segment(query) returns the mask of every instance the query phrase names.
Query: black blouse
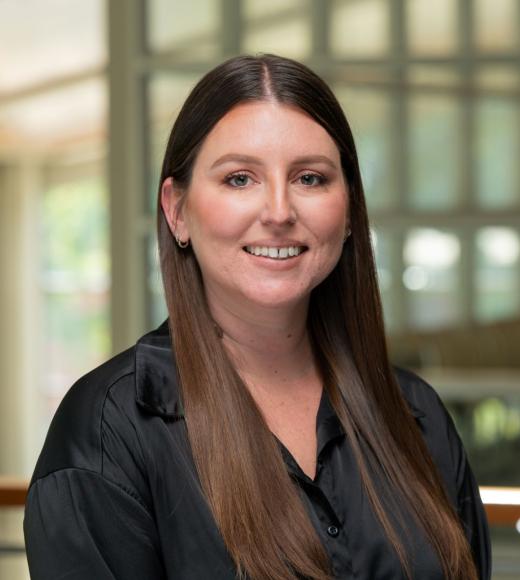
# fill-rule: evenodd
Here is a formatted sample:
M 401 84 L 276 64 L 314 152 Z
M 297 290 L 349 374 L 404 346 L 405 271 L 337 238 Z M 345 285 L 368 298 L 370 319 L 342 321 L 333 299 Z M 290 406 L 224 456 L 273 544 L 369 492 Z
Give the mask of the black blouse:
M 190 451 L 183 411 L 175 381 L 167 324 L 141 338 L 137 344 L 80 379 L 66 394 L 52 421 L 30 484 L 25 510 L 24 531 L 29 566 L 32 580 L 135 580 L 233 580 L 236 571 L 203 496 Z M 324 389 L 317 416 L 317 471 L 314 481 L 302 471 L 288 450 L 278 441 L 288 469 L 303 498 L 312 521 L 329 554 L 337 579 L 392 580 L 404 578 L 399 562 L 370 507 L 347 439 Z M 489 580 L 491 573 L 491 557 L 488 527 L 476 484 L 463 447 L 451 419 L 434 390 L 414 373 L 395 368 L 402 391 L 443 479 L 449 497 L 458 512 L 472 549 L 481 579 Z M 414 528 L 405 543 L 411 558 L 413 577 L 422 580 L 443 579 L 438 559 L 420 530 Z

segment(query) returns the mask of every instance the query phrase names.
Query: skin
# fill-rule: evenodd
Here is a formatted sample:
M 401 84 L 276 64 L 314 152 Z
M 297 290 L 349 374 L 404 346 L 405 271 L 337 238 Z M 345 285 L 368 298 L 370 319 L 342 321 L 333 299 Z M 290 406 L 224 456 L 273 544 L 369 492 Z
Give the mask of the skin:
M 298 404 L 303 414 L 315 408 L 321 392 L 321 383 L 313 360 L 306 324 L 310 293 L 333 269 L 341 254 L 345 232 L 349 228 L 348 189 L 341 167 L 339 150 L 326 130 L 300 109 L 270 101 L 258 101 L 237 105 L 221 119 L 206 138 L 195 161 L 191 183 L 187 191 L 179 190 L 170 178 L 162 186 L 161 203 L 171 229 L 182 240 L 190 240 L 202 272 L 208 303 L 215 320 L 224 332 L 224 343 L 259 404 L 274 415 L 290 405 L 293 412 Z M 243 248 L 248 245 L 269 246 L 299 245 L 307 249 L 300 256 L 282 261 L 250 255 Z

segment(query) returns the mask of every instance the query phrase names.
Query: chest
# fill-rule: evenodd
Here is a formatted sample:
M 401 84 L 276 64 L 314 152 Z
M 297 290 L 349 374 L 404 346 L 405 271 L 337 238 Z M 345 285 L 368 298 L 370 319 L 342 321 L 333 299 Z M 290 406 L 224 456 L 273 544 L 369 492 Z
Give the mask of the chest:
M 289 397 L 272 400 L 255 397 L 258 405 L 269 429 L 291 454 L 303 472 L 311 479 L 315 479 L 317 460 L 317 415 L 322 393 L 321 385 L 317 383 L 307 390 L 305 395 L 298 397 Z
M 312 523 L 322 540 L 334 564 L 335 577 L 344 580 L 375 580 L 387 578 L 402 579 L 398 559 L 392 555 L 392 551 L 365 495 L 354 457 L 345 437 L 330 442 L 320 459 L 323 464 L 315 481 L 300 477 L 288 463 L 288 471 L 294 475 L 299 491 Z M 161 441 L 158 458 L 151 481 L 160 542 L 168 578 L 179 580 L 234 580 L 236 571 L 202 493 L 186 438 L 186 430 L 183 421 L 169 424 L 169 436 Z M 414 576 L 423 580 L 441 580 L 442 576 L 434 555 L 419 533 L 412 533 L 413 545 Z M 291 429 L 281 434 L 297 454 L 298 442 L 290 437 L 297 437 L 298 430 Z
M 319 402 L 313 401 L 309 405 L 290 407 L 289 412 L 280 414 L 274 413 L 264 415 L 268 426 L 270 430 L 283 445 L 287 448 L 298 464 L 300 468 L 310 479 L 314 479 L 316 475 L 317 453 L 318 442 L 316 432 L 316 414 Z

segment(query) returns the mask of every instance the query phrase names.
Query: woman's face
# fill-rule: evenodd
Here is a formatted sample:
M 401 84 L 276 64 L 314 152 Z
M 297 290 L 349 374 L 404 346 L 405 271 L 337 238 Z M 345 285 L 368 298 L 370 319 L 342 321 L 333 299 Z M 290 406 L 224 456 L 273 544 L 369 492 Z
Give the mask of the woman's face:
M 176 223 L 174 218 L 175 206 L 182 192 L 175 192 L 169 179 L 163 185 L 162 204 L 171 226 L 182 240 L 190 240 L 202 273 L 209 304 L 216 302 L 229 308 L 274 307 L 294 306 L 308 299 L 312 290 L 331 272 L 340 257 L 345 231 L 348 226 L 348 191 L 341 167 L 339 150 L 324 128 L 299 109 L 267 101 L 257 101 L 236 106 L 221 119 L 205 139 L 193 167 L 192 179 Z

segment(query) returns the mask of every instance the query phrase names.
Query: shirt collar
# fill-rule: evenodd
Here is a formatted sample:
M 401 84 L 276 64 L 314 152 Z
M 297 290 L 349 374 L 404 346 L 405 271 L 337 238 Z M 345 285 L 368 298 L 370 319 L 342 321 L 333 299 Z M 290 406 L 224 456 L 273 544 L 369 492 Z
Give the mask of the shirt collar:
M 177 373 L 172 352 L 168 321 L 167 319 L 158 328 L 142 337 L 136 344 L 135 357 L 136 403 L 148 412 L 158 415 L 167 419 L 179 419 L 184 418 L 184 411 L 178 386 Z M 343 430 L 324 388 L 318 411 L 317 422 L 320 448 L 324 447 L 328 441 L 342 434 Z M 423 418 L 426 414 L 407 400 L 408 405 L 413 416 L 417 419 Z
M 327 390 L 323 388 L 320 404 L 316 421 L 318 444 L 318 457 L 329 442 L 345 433 L 345 432 L 330 400 Z M 425 417 L 425 413 L 413 405 L 405 398 L 411 413 L 416 420 Z
M 318 452 L 318 456 L 327 444 L 335 438 L 344 434 L 344 430 L 330 400 L 327 390 L 323 388 L 323 391 L 318 410 L 317 417 L 317 430 Z M 425 413 L 416 407 L 405 398 L 411 413 L 416 420 L 425 417 Z
M 136 344 L 135 357 L 136 403 L 148 412 L 155 414 L 167 419 L 179 419 L 184 417 L 184 411 L 178 386 L 177 372 L 174 362 L 168 325 L 167 319 L 163 324 L 153 331 L 143 336 Z

